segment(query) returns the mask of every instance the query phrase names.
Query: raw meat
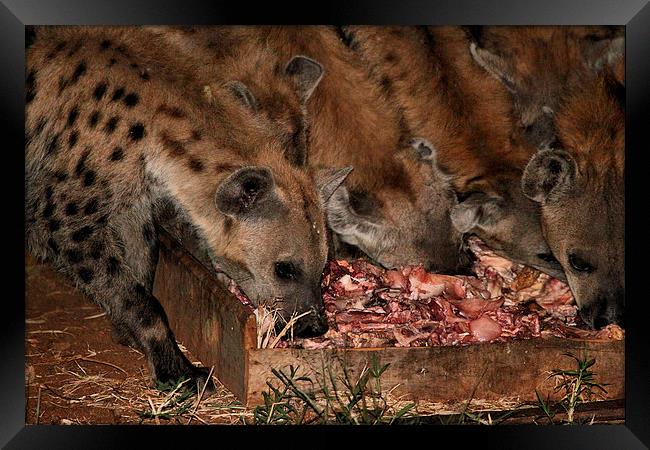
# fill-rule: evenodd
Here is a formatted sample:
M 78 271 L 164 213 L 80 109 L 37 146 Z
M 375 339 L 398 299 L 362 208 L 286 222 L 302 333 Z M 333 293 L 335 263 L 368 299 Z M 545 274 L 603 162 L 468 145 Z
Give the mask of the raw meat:
M 323 336 L 284 342 L 279 346 L 311 349 L 345 347 L 404 347 L 450 345 L 465 345 L 476 343 L 547 337 L 574 338 L 594 340 L 618 340 L 624 338 L 624 331 L 616 325 L 609 325 L 601 330 L 586 329 L 579 316 L 569 287 L 560 281 L 529 267 L 514 263 L 493 253 L 477 237 L 470 237 L 467 244 L 477 258 L 473 270 L 476 276 L 452 276 L 429 273 L 419 266 L 404 267 L 399 270 L 384 270 L 364 260 L 344 261 L 329 261 L 323 276 L 322 289 L 330 330 Z M 231 290 L 241 299 L 246 297 L 232 285 Z

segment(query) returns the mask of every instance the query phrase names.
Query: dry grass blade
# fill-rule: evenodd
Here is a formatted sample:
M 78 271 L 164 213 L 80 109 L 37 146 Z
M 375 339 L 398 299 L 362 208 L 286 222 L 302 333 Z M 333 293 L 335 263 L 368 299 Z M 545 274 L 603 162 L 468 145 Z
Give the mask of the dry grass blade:
M 269 348 L 269 343 L 274 334 L 275 326 L 280 317 L 279 312 L 279 308 L 270 307 L 263 304 L 260 304 L 255 311 L 257 326 L 257 344 L 258 348 Z
M 151 399 L 152 398 L 147 397 L 147 399 L 151 408 L 153 417 L 156 422 L 157 425 L 161 424 L 160 423 L 158 417 L 158 412 L 155 407 Z
M 185 425 L 189 425 L 192 419 L 195 415 L 204 394 L 205 390 L 207 387 L 212 377 L 214 366 L 212 366 L 210 370 L 207 378 L 205 383 L 204 384 L 198 397 L 197 400 L 196 404 L 192 412 L 190 417 Z
M 60 330 L 35 330 L 33 331 L 29 331 L 28 334 L 66 334 L 71 336 L 75 336 L 73 334 L 66 331 Z
M 46 320 L 40 319 L 26 319 L 25 322 L 27 324 L 42 324 L 47 322 Z
M 118 366 L 114 364 L 107 362 L 88 358 L 82 357 L 77 359 L 79 359 L 79 360 L 93 363 L 100 364 L 115 368 L 123 373 L 128 376 L 129 374 L 125 370 Z
M 313 312 L 310 310 L 298 315 L 293 314 L 280 332 L 275 338 L 271 344 L 269 348 L 275 348 L 275 347 L 282 337 L 286 335 L 289 331 L 293 329 L 294 324 L 301 318 Z
M 279 333 L 275 334 L 276 326 L 279 320 L 284 320 L 280 313 L 280 308 L 263 304 L 260 304 L 254 311 L 256 317 L 257 327 L 257 340 L 258 348 L 275 348 L 283 337 L 288 334 L 292 335 L 293 327 L 298 320 L 307 315 L 312 313 L 312 311 L 307 311 L 301 314 L 294 312 Z
M 106 316 L 106 312 L 102 312 L 102 313 L 92 315 L 84 317 L 84 320 L 89 320 L 101 317 Z
M 40 409 L 41 397 L 42 387 L 40 384 L 38 390 L 38 395 L 36 408 L 36 412 L 35 423 L 37 424 L 39 423 Z

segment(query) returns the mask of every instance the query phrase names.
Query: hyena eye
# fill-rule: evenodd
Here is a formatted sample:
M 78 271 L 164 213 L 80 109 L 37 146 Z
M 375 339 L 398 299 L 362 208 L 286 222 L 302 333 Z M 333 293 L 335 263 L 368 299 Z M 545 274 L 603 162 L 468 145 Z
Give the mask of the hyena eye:
M 278 278 L 285 280 L 290 280 L 294 279 L 296 275 L 296 271 L 295 267 L 292 263 L 288 262 L 276 262 L 275 265 L 275 273 Z
M 556 263 L 558 262 L 554 256 L 552 254 L 548 253 L 539 253 L 541 254 L 537 254 L 537 257 L 542 260 L 546 262 L 552 263 Z
M 581 258 L 574 254 L 569 254 L 569 262 L 573 270 L 578 272 L 589 273 L 593 272 L 595 268 Z
M 250 197 L 256 195 L 258 190 L 259 190 L 259 182 L 256 180 L 247 180 L 243 185 L 243 189 L 245 194 Z

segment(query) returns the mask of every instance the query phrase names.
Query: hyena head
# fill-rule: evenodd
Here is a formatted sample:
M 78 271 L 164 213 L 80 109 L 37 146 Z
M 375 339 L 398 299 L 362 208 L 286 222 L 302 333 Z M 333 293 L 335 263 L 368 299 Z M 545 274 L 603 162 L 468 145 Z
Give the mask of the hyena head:
M 594 30 L 584 27 L 491 27 L 481 35 L 479 41 L 470 43 L 470 51 L 475 61 L 489 73 L 500 81 L 512 96 L 515 115 L 520 130 L 529 143 L 539 148 L 550 145 L 555 141 L 554 114 L 565 89 L 573 85 L 586 72 L 598 72 L 605 66 L 613 65 L 624 53 L 624 39 L 617 30 Z
M 522 194 L 520 187 L 520 173 L 513 173 L 496 179 L 500 189 L 485 189 L 463 194 L 458 205 L 452 209 L 451 218 L 454 225 L 461 232 L 475 235 L 482 239 L 495 253 L 519 263 L 533 267 L 561 280 L 566 280 L 562 268 L 553 255 L 544 238 L 541 227 L 539 206 Z
M 370 191 L 341 185 L 327 203 L 327 216 L 329 226 L 344 242 L 356 246 L 376 262 L 387 268 L 421 264 L 429 271 L 457 273 L 469 270 L 471 259 L 462 242 L 462 235 L 451 225 L 450 210 L 457 202 L 449 180 L 438 168 L 435 159 L 435 149 L 423 139 L 415 138 L 407 147 L 397 152 L 395 156 L 400 173 L 386 173 Z
M 251 42 L 246 44 L 241 44 L 241 49 L 236 54 L 227 56 L 223 63 L 229 67 L 231 80 L 225 84 L 236 99 L 272 125 L 285 149 L 285 156 L 293 165 L 304 166 L 307 160 L 307 136 L 308 128 L 305 105 L 323 77 L 324 69 L 320 63 L 304 55 L 295 55 L 287 61 L 282 61 L 268 49 L 260 44 Z
M 204 98 L 217 106 L 224 100 L 217 94 L 230 93 L 229 97 L 250 113 L 264 129 L 274 135 L 271 140 L 284 151 L 269 168 L 268 156 L 262 165 L 241 168 L 229 176 L 217 190 L 215 201 L 218 210 L 226 216 L 224 223 L 226 253 L 213 258 L 218 266 L 237 283 L 255 304 L 263 302 L 276 309 L 285 323 L 294 315 L 310 312 L 293 326 L 294 334 L 298 336 L 318 335 L 328 330 L 320 288 L 320 279 L 326 260 L 328 248 L 323 206 L 333 191 L 345 178 L 351 169 L 322 170 L 312 174 L 305 174 L 307 125 L 305 119 L 305 105 L 322 78 L 323 68 L 319 63 L 299 54 L 286 61 L 280 61 L 265 45 L 245 36 L 245 30 L 211 27 L 205 30 L 209 39 L 217 41 L 214 47 L 219 67 L 223 68 L 227 79 L 204 87 Z M 284 326 L 281 320 L 276 326 Z
M 225 217 L 219 255 L 212 255 L 214 263 L 238 284 L 255 305 L 264 304 L 277 311 L 283 320 L 275 324 L 280 329 L 295 315 L 309 313 L 296 322 L 293 328 L 294 335 L 303 337 L 324 334 L 328 329 L 320 288 L 320 281 L 328 251 L 327 236 L 323 205 L 352 169 L 348 168 L 333 170 L 323 169 L 310 174 L 284 164 L 274 164 L 274 168 L 263 165 L 243 167 L 230 174 L 218 187 L 214 198 L 216 207 Z
M 522 187 L 525 194 L 541 205 L 542 223 L 545 236 L 553 253 L 562 265 L 584 321 L 595 329 L 610 323 L 623 324 L 623 316 L 625 289 L 624 268 L 625 247 L 624 236 L 624 114 L 614 97 L 605 95 L 607 82 L 601 82 L 597 89 L 586 89 L 577 96 L 570 97 L 556 118 L 560 148 L 540 150 L 529 162 L 522 178 Z

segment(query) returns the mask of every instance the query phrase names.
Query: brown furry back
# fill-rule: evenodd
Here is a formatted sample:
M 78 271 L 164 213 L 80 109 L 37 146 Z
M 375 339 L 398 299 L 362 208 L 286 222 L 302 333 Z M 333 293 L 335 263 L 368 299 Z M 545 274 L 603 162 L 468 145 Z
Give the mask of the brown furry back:
M 428 29 L 412 27 L 373 27 L 359 26 L 346 29 L 353 35 L 353 44 L 371 68 L 372 74 L 393 97 L 400 108 L 411 134 L 426 137 L 435 145 L 440 167 L 453 175 L 455 189 L 461 193 L 475 189 L 488 190 L 500 190 L 496 177 L 512 172 L 519 173 L 532 151 L 512 141 L 513 124 L 508 94 L 498 81 L 488 76 L 474 62 L 469 52 L 469 42 L 464 31 L 457 27 L 432 27 Z
M 624 129 L 625 119 L 622 101 L 625 94 L 615 75 L 608 71 L 584 81 L 569 94 L 556 114 L 555 122 L 561 147 L 571 153 L 582 173 L 593 172 L 592 178 L 604 178 L 606 172 L 613 171 L 619 180 L 624 180 L 625 136 Z
M 355 169 L 348 179 L 347 184 L 372 189 L 379 183 L 383 185 L 400 182 L 406 176 L 401 167 L 394 159 L 394 153 L 400 141 L 399 117 L 390 105 L 377 85 L 368 79 L 366 69 L 342 43 L 334 31 L 328 27 L 302 26 L 280 27 L 241 27 L 239 31 L 249 40 L 256 39 L 272 48 L 280 58 L 288 60 L 292 55 L 299 54 L 315 59 L 325 67 L 324 77 L 307 104 L 307 110 L 311 123 L 309 139 L 309 163 L 313 165 L 338 167 L 352 164 Z

